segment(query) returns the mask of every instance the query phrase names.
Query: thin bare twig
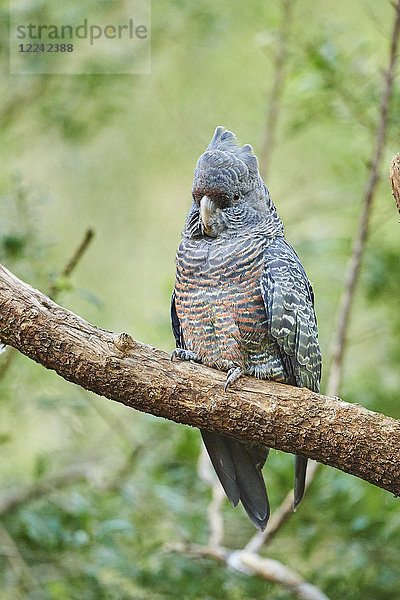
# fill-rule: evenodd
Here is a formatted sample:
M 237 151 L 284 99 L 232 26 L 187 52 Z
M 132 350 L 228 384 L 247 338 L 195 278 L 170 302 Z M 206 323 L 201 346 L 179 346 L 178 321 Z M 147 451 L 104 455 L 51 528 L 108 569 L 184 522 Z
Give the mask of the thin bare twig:
M 282 0 L 282 23 L 278 40 L 274 64 L 274 71 L 273 82 L 268 99 L 266 122 L 266 126 L 263 143 L 260 156 L 260 169 L 264 178 L 268 176 L 271 158 L 271 154 L 274 146 L 276 135 L 276 131 L 281 105 L 281 101 L 285 79 L 288 49 L 288 40 L 291 28 L 294 0 Z
M 221 545 L 223 537 L 223 518 L 221 512 L 222 505 L 225 499 L 225 495 L 221 485 L 213 470 L 205 447 L 202 445 L 198 463 L 198 473 L 200 478 L 205 484 L 211 488 L 212 494 L 212 499 L 208 507 L 208 518 L 210 534 L 208 544 L 210 548 L 218 549 Z
M 85 253 L 94 236 L 94 230 L 90 228 L 87 229 L 81 242 L 65 266 L 60 275 L 60 278 L 67 279 L 71 274 L 78 264 Z M 49 288 L 49 292 L 48 295 L 55 300 L 60 290 L 56 280 Z
M 102 492 L 110 492 L 118 488 L 123 482 L 132 472 L 134 466 L 143 449 L 143 446 L 137 446 L 131 450 L 120 466 L 113 470 L 111 477 L 104 481 L 105 479 L 95 463 L 88 462 L 67 468 L 59 473 L 45 478 L 33 484 L 24 486 L 0 496 L 0 517 L 19 508 L 23 504 L 54 492 L 82 480 L 91 481 L 95 482 L 98 489 Z
M 400 25 L 400 0 L 397 0 L 395 18 L 390 50 L 389 64 L 384 76 L 380 107 L 380 115 L 376 135 L 372 159 L 364 194 L 363 204 L 364 206 L 353 248 L 346 272 L 344 291 L 342 297 L 334 331 L 334 337 L 332 341 L 332 360 L 326 392 L 330 395 L 337 395 L 340 388 L 343 366 L 343 362 L 349 318 L 367 237 L 370 214 L 378 177 L 378 173 L 387 129 L 389 106 L 393 85 L 398 48 Z
M 390 166 L 390 179 L 392 188 L 392 192 L 395 199 L 396 204 L 399 214 L 400 212 L 400 153 L 397 153 L 392 159 Z
M 121 486 L 128 477 L 131 476 L 139 458 L 144 449 L 144 445 L 139 445 L 132 449 L 124 459 L 122 463 L 113 474 L 113 475 L 109 480 L 100 486 L 101 491 L 109 493 L 121 487 Z
M 396 12 L 390 49 L 389 64 L 384 77 L 380 107 L 380 114 L 377 128 L 372 160 L 366 184 L 363 204 L 364 208 L 360 221 L 358 233 L 354 244 L 353 251 L 348 263 L 347 274 L 336 321 L 335 336 L 332 346 L 332 361 L 329 374 L 326 393 L 331 396 L 339 395 L 344 353 L 347 340 L 346 336 L 350 311 L 358 278 L 361 261 L 368 233 L 368 225 L 370 212 L 378 178 L 378 171 L 383 149 L 388 120 L 388 111 L 393 84 L 397 53 L 400 25 L 400 0 L 395 7 Z M 245 548 L 257 553 L 262 546 L 270 542 L 275 536 L 281 527 L 293 515 L 293 490 L 287 494 L 285 499 L 272 515 L 268 527 L 264 532 L 255 534 Z M 309 466 L 307 478 L 307 486 L 310 485 L 319 467 L 319 463 L 314 462 Z
M 61 277 L 67 279 L 80 261 L 87 249 L 94 235 L 94 231 L 90 228 L 86 230 L 86 231 L 80 244 L 61 272 Z M 2 379 L 19 353 L 13 348 L 4 346 L 0 343 L 0 355 L 2 351 L 6 350 L 5 354 L 0 364 L 0 380 Z M 56 282 L 49 286 L 48 294 L 52 299 L 56 299 L 60 290 L 60 289 Z
M 210 558 L 248 575 L 254 575 L 280 585 L 295 597 L 301 600 L 329 600 L 329 598 L 319 589 L 303 580 L 298 573 L 287 567 L 278 561 L 272 559 L 261 557 L 255 553 L 244 550 L 232 551 L 222 547 L 215 548 L 204 546 L 188 544 L 174 543 L 176 544 L 167 544 L 164 549 L 169 552 L 178 552 L 187 554 L 195 557 Z
M 0 516 L 18 508 L 20 505 L 68 485 L 77 481 L 95 478 L 97 470 L 94 465 L 88 464 L 84 464 L 71 467 L 53 476 L 49 477 L 31 485 L 26 486 L 14 491 L 12 491 L 0 498 Z

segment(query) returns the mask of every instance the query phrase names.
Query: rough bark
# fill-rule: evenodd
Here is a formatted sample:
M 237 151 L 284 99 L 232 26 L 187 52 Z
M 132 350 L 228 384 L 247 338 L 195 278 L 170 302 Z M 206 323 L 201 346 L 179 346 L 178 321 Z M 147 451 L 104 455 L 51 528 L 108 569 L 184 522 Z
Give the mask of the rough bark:
M 227 434 L 242 440 L 257 442 L 287 452 L 296 452 L 364 479 L 395 494 L 400 496 L 400 421 L 367 410 L 358 404 L 349 404 L 337 398 L 320 395 L 305 389 L 242 377 L 228 393 L 223 392 L 225 373 L 196 364 L 172 361 L 165 352 L 133 340 L 128 334 L 117 334 L 97 328 L 18 279 L 4 267 L 0 266 L 0 339 L 47 368 L 55 370 L 60 376 L 89 390 L 141 411 L 193 426 Z

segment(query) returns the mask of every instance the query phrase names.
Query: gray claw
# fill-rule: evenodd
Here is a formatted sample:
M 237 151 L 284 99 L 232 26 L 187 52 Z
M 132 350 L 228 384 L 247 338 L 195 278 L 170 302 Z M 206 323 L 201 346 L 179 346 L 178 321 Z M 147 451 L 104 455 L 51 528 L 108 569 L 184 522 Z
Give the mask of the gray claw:
M 193 352 L 189 350 L 180 348 L 176 348 L 172 353 L 170 357 L 172 361 L 176 358 L 180 359 L 181 360 L 188 361 L 192 360 L 195 362 L 201 362 L 200 358 Z
M 227 391 L 228 387 L 230 386 L 241 377 L 242 373 L 242 371 L 241 367 L 237 366 L 238 367 L 233 367 L 227 371 L 227 377 L 224 388 L 224 391 Z

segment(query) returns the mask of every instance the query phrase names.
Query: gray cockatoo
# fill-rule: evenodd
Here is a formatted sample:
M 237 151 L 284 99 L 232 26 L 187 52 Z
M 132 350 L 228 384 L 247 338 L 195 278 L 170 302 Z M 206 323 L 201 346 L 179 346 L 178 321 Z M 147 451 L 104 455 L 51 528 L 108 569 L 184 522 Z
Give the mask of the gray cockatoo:
M 321 361 L 312 287 L 296 253 L 284 238 L 284 227 L 258 170 L 258 161 L 249 145 L 240 147 L 233 133 L 218 126 L 207 149 L 199 158 L 194 174 L 192 204 L 188 214 L 176 260 L 177 272 L 171 307 L 172 324 L 177 346 L 171 357 L 195 361 L 227 372 L 225 390 L 242 375 L 277 381 L 318 391 L 321 373 Z M 269 503 L 261 471 L 268 454 L 268 447 L 241 443 L 233 438 L 202 430 L 202 437 L 216 472 L 231 503 L 236 506 L 240 500 L 256 528 L 265 529 L 269 516 Z M 304 493 L 307 459 L 296 454 L 294 506 L 298 505 Z

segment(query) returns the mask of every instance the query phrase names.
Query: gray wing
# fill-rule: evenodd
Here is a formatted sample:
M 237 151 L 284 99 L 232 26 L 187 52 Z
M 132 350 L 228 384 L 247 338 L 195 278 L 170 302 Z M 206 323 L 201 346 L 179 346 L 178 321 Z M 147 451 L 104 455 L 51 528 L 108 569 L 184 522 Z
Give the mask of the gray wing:
M 281 352 L 282 360 L 288 375 L 288 383 L 318 392 L 321 375 L 321 355 L 318 340 L 317 324 L 314 309 L 314 301 L 313 290 L 297 255 L 293 249 L 284 238 L 276 238 L 266 247 L 264 271 L 260 283 L 268 320 L 270 334 L 277 342 Z M 304 494 L 307 462 L 305 457 L 295 455 L 295 480 L 294 507 L 296 508 Z
M 318 392 L 321 375 L 321 357 L 318 339 L 317 324 L 314 309 L 314 298 L 312 288 L 298 257 L 293 249 L 284 238 L 276 238 L 267 247 L 265 253 L 265 265 L 260 283 L 268 320 L 270 334 L 277 342 L 280 348 L 282 357 L 290 379 L 299 387 L 306 387 L 311 390 Z

